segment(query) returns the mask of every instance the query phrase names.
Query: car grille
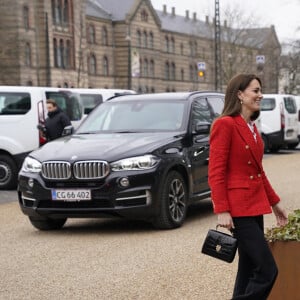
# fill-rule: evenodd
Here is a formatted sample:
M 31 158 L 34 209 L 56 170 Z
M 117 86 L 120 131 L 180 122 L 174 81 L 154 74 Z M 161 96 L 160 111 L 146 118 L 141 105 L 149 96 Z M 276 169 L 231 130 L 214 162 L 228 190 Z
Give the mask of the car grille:
M 42 174 L 44 178 L 49 179 L 69 179 L 71 176 L 71 164 L 67 162 L 55 161 L 51 161 L 49 162 L 44 162 L 42 165 Z
M 80 161 L 75 163 L 74 164 L 73 169 L 75 178 L 80 179 L 99 179 L 107 176 L 109 172 L 109 167 L 107 162 L 101 161 Z
M 103 178 L 107 176 L 109 172 L 109 164 L 104 161 L 79 161 L 74 163 L 72 169 L 72 165 L 68 162 L 58 161 L 49 161 L 42 164 L 42 176 L 46 179 L 55 179 L 66 180 L 71 178 L 73 172 L 73 176 L 77 179 L 99 179 Z

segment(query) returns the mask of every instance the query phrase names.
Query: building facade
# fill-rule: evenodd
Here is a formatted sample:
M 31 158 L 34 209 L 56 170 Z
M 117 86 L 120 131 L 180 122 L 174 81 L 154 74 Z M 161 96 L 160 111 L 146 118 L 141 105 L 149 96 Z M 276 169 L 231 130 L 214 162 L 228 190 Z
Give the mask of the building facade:
M 133 89 L 141 93 L 192 90 L 215 90 L 215 57 L 214 20 L 207 17 L 204 21 L 198 19 L 196 13 L 191 13 L 187 10 L 185 16 L 177 15 L 175 7 L 168 8 L 165 4 L 160 11 L 154 9 L 150 0 L 76 0 L 2 0 L 0 6 L 5 13 L 0 20 L 0 35 L 2 43 L 0 49 L 0 85 L 23 85 L 69 87 L 112 88 Z M 278 69 L 281 50 L 274 27 L 254 29 L 231 29 L 224 23 L 221 28 L 222 77 L 223 91 L 229 78 L 239 72 L 257 73 L 263 78 L 264 91 L 270 93 L 278 91 Z M 257 57 L 264 57 L 263 61 L 257 62 Z

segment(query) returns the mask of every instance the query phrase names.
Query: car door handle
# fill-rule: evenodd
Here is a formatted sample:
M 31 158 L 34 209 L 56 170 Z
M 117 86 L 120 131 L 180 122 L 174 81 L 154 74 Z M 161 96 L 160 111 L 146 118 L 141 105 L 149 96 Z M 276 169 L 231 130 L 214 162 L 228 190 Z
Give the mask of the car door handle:
M 207 146 L 203 146 L 201 147 L 196 150 L 195 150 L 193 155 L 195 156 L 193 157 L 196 157 L 200 155 L 206 150 L 209 148 Z

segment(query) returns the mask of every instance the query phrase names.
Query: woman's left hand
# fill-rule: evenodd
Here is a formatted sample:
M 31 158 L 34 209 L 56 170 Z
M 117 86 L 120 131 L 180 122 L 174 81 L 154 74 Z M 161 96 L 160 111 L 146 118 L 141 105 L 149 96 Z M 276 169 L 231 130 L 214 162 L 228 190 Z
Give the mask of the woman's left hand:
M 272 207 L 274 213 L 276 217 L 277 223 L 278 226 L 282 226 L 286 225 L 288 221 L 288 217 L 287 213 L 285 209 L 281 207 L 279 203 L 278 203 Z

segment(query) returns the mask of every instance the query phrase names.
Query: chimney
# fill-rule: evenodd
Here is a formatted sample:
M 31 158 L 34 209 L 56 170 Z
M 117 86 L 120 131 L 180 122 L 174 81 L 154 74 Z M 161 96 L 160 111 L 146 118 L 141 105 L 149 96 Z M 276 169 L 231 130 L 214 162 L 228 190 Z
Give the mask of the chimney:
M 189 19 L 189 10 L 186 10 L 186 19 Z
M 165 3 L 163 6 L 163 13 L 166 14 L 167 14 L 167 7 Z
M 193 21 L 197 21 L 197 13 L 195 11 L 193 14 Z
M 206 22 L 205 20 L 206 24 L 209 24 L 209 16 L 206 15 Z
M 175 7 L 172 7 L 172 16 L 175 17 Z

